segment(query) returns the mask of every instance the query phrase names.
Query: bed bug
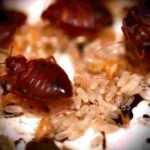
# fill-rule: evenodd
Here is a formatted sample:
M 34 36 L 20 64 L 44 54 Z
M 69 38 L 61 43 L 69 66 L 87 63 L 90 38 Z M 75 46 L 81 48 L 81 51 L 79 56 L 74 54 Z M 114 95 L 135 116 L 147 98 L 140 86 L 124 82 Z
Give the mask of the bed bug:
M 66 34 L 72 37 L 74 37 L 82 35 L 90 35 L 90 36 L 95 34 L 101 29 L 106 26 L 107 26 L 111 25 L 113 21 L 112 16 L 112 15 L 107 8 L 103 2 L 95 0 L 58 0 L 53 4 L 51 5 L 43 12 L 42 17 L 44 20 L 48 20 L 49 21 L 51 25 L 58 27 L 58 28 L 63 30 Z
M 135 6 L 130 9 L 127 14 L 124 18 L 123 21 L 122 29 L 124 34 L 127 52 L 127 57 L 131 63 L 131 64 L 141 66 L 141 68 L 144 68 L 149 70 L 150 69 L 149 65 L 150 61 L 150 1 L 148 0 L 139 0 L 139 3 Z
M 26 20 L 26 15 L 23 13 L 16 11 L 12 10 L 8 10 L 4 9 L 0 4 L 0 47 L 3 48 L 8 48 L 10 44 L 13 40 L 13 37 L 16 32 L 21 26 L 25 24 Z
M 6 59 L 5 63 L 6 67 L 6 75 L 1 76 L 0 83 L 0 85 L 3 90 L 2 94 L 12 93 L 16 95 L 27 99 L 43 101 L 41 100 L 50 100 L 54 98 L 64 98 L 71 97 L 72 95 L 72 86 L 70 81 L 67 75 L 63 69 L 57 64 L 55 60 L 52 56 L 46 59 L 36 59 L 30 60 L 28 61 L 24 56 L 20 55 L 16 56 L 10 56 Z

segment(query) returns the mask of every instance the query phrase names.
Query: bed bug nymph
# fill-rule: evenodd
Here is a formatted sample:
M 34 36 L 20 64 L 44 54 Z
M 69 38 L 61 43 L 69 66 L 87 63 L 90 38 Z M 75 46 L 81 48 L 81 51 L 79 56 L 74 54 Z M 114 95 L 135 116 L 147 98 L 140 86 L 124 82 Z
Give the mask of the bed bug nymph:
M 6 70 L 6 75 L 0 77 L 0 86 L 2 90 L 1 94 L 13 93 L 14 94 L 23 98 L 34 100 L 41 100 L 39 101 L 46 100 L 50 100 L 54 98 L 58 98 L 56 99 L 70 97 L 72 96 L 72 86 L 70 81 L 67 75 L 63 69 L 57 64 L 53 56 L 46 59 L 36 59 L 30 60 L 28 61 L 24 56 L 20 55 L 17 56 L 10 56 L 5 60 Z

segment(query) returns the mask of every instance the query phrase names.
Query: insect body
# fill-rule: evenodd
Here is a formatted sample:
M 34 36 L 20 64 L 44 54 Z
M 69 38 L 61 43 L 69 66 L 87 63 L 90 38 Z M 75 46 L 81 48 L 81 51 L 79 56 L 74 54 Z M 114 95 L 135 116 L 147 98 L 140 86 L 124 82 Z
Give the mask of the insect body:
M 5 86 L 5 92 L 7 89 L 7 91 L 27 99 L 38 100 L 57 98 L 71 97 L 72 95 L 72 86 L 70 81 L 67 75 L 63 69 L 58 65 L 53 57 L 51 57 L 47 59 L 36 59 L 28 61 L 24 56 L 15 56 L 11 57 L 6 58 L 6 75 L 2 76 L 0 81 L 1 85 L 4 89 Z
M 90 35 L 90 36 L 97 33 L 100 29 L 103 29 L 103 27 L 111 25 L 113 21 L 112 16 L 108 9 L 106 7 L 104 3 L 100 1 L 94 0 L 58 0 L 53 4 L 51 5 L 43 12 L 42 17 L 45 20 L 49 21 L 51 25 L 63 30 L 66 34 L 72 37 L 74 37 L 82 35 Z
M 13 40 L 13 38 L 16 32 L 21 26 L 25 24 L 26 20 L 26 15 L 20 12 L 12 10 L 5 10 L 2 6 L 2 9 L 0 5 L 0 34 L 1 32 L 0 37 L 0 48 L 4 48 L 7 49 L 11 44 Z M 0 2 L 1 4 L 1 0 Z
M 150 70 L 150 65 L 149 67 L 150 59 L 150 1 L 148 0 L 141 0 L 137 5 L 129 10 L 127 14 L 123 20 L 123 24 L 122 29 L 124 34 L 126 47 L 127 49 L 127 57 L 131 63 L 132 64 L 139 67 L 146 72 Z M 140 73 L 142 72 L 140 69 Z

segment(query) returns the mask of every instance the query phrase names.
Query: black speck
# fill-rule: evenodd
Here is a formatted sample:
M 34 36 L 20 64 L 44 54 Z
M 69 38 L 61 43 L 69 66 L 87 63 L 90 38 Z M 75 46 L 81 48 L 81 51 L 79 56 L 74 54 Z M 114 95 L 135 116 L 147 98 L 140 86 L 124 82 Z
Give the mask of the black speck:
M 134 94 L 134 99 L 132 103 L 128 106 L 122 106 L 121 109 L 123 115 L 125 116 L 129 116 L 130 119 L 134 118 L 133 117 L 132 109 L 138 105 L 142 100 L 142 97 L 140 95 L 136 94 L 135 96 Z
M 146 141 L 148 143 L 150 143 L 150 138 L 147 138 Z
M 14 142 L 15 146 L 16 146 L 21 142 L 23 141 L 25 143 L 24 139 L 20 138 L 15 141 Z
M 77 45 L 80 52 L 83 53 L 84 47 L 84 43 L 78 43 L 78 45 Z
M 143 117 L 144 118 L 150 118 L 150 116 L 148 114 L 144 114 Z
M 119 125 L 123 125 L 123 121 L 121 115 L 119 114 L 116 118 L 112 118 L 113 120 L 113 122 L 114 120 L 116 124 L 117 123 Z
M 13 118 L 22 116 L 24 113 L 23 112 L 15 113 L 17 114 L 13 113 L 5 112 L 4 110 L 3 114 L 5 118 Z
M 140 103 L 141 102 L 143 98 L 138 94 L 134 95 L 134 103 L 132 103 L 132 107 L 134 107 L 138 105 L 138 103 Z
M 106 136 L 104 131 L 101 132 L 103 136 L 103 150 L 107 149 L 106 148 Z
M 62 143 L 66 141 L 67 140 L 68 140 L 67 136 L 66 138 L 64 138 L 60 140 L 58 140 Z
M 150 103 L 148 105 L 150 108 Z

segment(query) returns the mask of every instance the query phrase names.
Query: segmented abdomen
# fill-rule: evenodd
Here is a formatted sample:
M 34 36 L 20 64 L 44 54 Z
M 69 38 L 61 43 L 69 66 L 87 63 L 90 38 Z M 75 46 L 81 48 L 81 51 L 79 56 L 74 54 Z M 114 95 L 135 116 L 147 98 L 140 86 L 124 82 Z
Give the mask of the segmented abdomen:
M 17 80 L 18 83 L 17 84 L 16 90 L 22 95 L 27 98 L 34 99 L 48 99 L 60 97 L 68 97 L 72 95 L 72 91 L 71 84 L 67 76 L 63 70 L 57 64 L 51 63 L 41 60 L 36 61 L 34 60 L 35 61 L 30 61 L 28 64 L 27 70 L 20 75 Z

